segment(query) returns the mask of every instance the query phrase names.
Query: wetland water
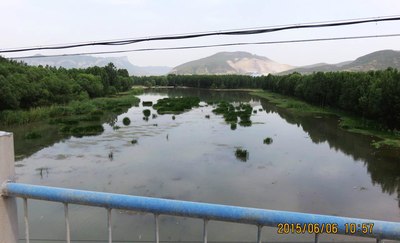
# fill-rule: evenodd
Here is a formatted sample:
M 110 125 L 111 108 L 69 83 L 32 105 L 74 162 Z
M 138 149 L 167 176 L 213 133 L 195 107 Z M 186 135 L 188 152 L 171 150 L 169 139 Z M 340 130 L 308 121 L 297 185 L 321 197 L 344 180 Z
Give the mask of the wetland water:
M 159 115 L 144 122 L 142 110 L 147 108 L 156 113 L 153 109 L 141 106 L 130 108 L 126 113 L 120 114 L 114 124 L 103 124 L 105 130 L 101 135 L 78 138 L 57 138 L 47 146 L 16 162 L 18 182 L 136 195 L 271 209 L 396 221 L 400 221 L 399 197 L 400 171 L 399 150 L 386 148 L 378 150 L 369 146 L 371 138 L 346 132 L 337 127 L 337 118 L 331 117 L 299 116 L 279 108 L 265 101 L 242 92 L 215 92 L 187 89 L 150 90 L 139 96 L 142 101 L 152 101 L 169 96 L 198 96 L 205 102 L 221 100 L 232 102 L 249 102 L 258 112 L 250 116 L 254 125 L 233 130 L 220 115 L 212 114 L 212 105 L 195 108 L 172 119 L 172 115 Z M 62 204 L 29 200 L 31 226 L 30 231 L 32 239 L 64 239 L 64 213 Z M 72 239 L 84 239 L 107 240 L 106 209 L 70 205 L 70 216 Z M 148 241 L 154 239 L 153 215 L 113 210 L 113 240 Z M 202 220 L 160 216 L 160 240 L 179 241 L 202 240 Z M 209 241 L 255 241 L 257 227 L 238 224 L 209 222 Z M 274 241 L 311 241 L 314 235 L 276 235 L 276 228 L 263 227 L 263 240 Z M 246 162 L 235 158 L 236 148 L 246 149 L 250 154 Z M 358 238 L 322 235 L 320 240 L 358 240 Z M 130 126 L 124 126 L 121 120 L 128 116 L 131 121 Z M 262 142 L 267 137 L 271 137 L 274 143 L 267 145 Z M 23 147 L 22 143 L 16 135 L 16 147 Z M 120 129 L 114 130 L 111 125 L 119 125 Z M 131 144 L 132 139 L 137 139 L 138 144 Z M 22 214 L 21 200 L 18 214 Z M 108 156 L 110 152 L 114 153 L 112 160 Z M 20 227 L 21 236 L 25 230 Z

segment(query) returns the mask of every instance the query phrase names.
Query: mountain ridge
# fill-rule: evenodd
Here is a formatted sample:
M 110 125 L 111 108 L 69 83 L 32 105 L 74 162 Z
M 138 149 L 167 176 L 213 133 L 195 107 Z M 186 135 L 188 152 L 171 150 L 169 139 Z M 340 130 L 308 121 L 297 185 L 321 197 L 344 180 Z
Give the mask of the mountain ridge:
M 138 76 L 155 75 L 164 75 L 168 73 L 171 69 L 170 67 L 162 66 L 139 66 L 132 64 L 126 56 L 116 57 L 96 57 L 87 55 L 75 56 L 48 57 L 40 55 L 36 55 L 35 58 L 26 58 L 21 60 L 29 65 L 39 66 L 38 65 L 46 66 L 46 65 L 58 67 L 71 68 L 86 68 L 92 66 L 105 66 L 111 62 L 118 68 L 127 69 L 129 74 Z
M 210 56 L 184 63 L 173 68 L 170 73 L 175 74 L 249 74 L 264 74 L 275 73 L 293 68 L 292 66 L 278 63 L 266 57 L 253 54 L 241 51 L 235 52 L 219 52 Z
M 92 66 L 104 66 L 111 62 L 118 68 L 122 68 L 127 69 L 130 75 L 141 76 L 175 74 L 191 75 L 192 74 L 230 74 L 255 75 L 253 76 L 272 74 L 283 75 L 295 72 L 303 74 L 318 72 L 343 71 L 360 71 L 381 70 L 390 67 L 400 69 L 400 51 L 392 50 L 380 50 L 359 57 L 354 60 L 342 62 L 334 64 L 320 63 L 305 66 L 295 67 L 290 65 L 278 63 L 266 57 L 257 55 L 242 51 L 230 52 L 219 52 L 207 57 L 202 58 L 184 63 L 173 68 L 164 66 L 151 66 L 145 67 L 137 66 L 131 63 L 126 56 L 118 57 L 71 56 L 53 57 L 42 57 L 39 55 L 34 58 L 21 59 L 29 65 L 45 65 L 68 68 L 84 68 Z
M 300 67 L 284 71 L 278 74 L 287 74 L 291 73 L 296 72 L 303 74 L 311 73 L 316 72 L 341 71 L 361 71 L 382 70 L 390 67 L 400 69 L 400 51 L 392 50 L 380 50 L 359 57 L 352 61 L 340 62 L 341 63 L 332 64 L 312 65 Z

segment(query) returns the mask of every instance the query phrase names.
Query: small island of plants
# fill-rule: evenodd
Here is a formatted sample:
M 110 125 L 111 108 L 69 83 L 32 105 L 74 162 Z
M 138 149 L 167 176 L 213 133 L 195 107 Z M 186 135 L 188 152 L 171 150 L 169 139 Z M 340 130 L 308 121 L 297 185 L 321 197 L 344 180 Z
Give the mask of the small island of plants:
M 157 104 L 153 105 L 153 108 L 156 109 L 159 114 L 179 114 L 194 107 L 198 107 L 200 102 L 200 101 L 199 97 L 179 97 L 175 98 L 166 98 L 158 100 Z
M 227 123 L 231 124 L 231 127 L 233 131 L 236 127 L 235 125 L 232 125 L 237 123 L 239 118 L 240 118 L 239 125 L 244 126 L 251 126 L 252 124 L 250 117 L 251 117 L 252 111 L 252 107 L 248 104 L 241 103 L 237 106 L 236 107 L 232 104 L 223 101 L 218 104 L 217 108 L 212 111 L 216 114 L 223 115 L 224 118 Z
M 246 162 L 248 160 L 249 156 L 249 152 L 247 150 L 239 148 L 237 148 L 235 152 L 235 154 L 236 158 L 244 162 Z

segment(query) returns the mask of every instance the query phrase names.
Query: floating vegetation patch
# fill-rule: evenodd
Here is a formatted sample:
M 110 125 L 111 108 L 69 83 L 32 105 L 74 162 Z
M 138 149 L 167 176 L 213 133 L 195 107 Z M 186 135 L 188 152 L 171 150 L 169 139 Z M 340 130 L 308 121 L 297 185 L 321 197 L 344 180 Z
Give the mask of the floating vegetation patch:
M 37 139 L 42 137 L 41 134 L 40 134 L 36 132 L 33 131 L 31 132 L 26 133 L 24 137 L 26 138 L 24 139 Z
M 75 136 L 75 137 L 90 136 L 98 135 L 104 132 L 104 129 L 102 125 L 89 125 L 85 126 L 76 126 L 78 127 L 65 126 L 60 129 L 60 133 L 61 132 L 65 134 L 69 134 Z
M 149 117 L 151 115 L 151 111 L 149 109 L 145 109 L 144 111 L 143 109 L 143 113 L 145 117 Z
M 233 130 L 236 130 L 237 126 L 237 124 L 235 123 L 231 123 L 230 127 L 232 131 Z
M 239 148 L 237 148 L 235 152 L 235 154 L 236 158 L 244 162 L 246 162 L 248 160 L 249 156 L 249 152 L 247 150 Z
M 142 106 L 152 106 L 153 104 L 153 102 L 151 101 L 143 101 L 142 104 Z
M 201 100 L 197 97 L 179 97 L 177 98 L 167 98 L 161 99 L 157 101 L 157 104 L 153 105 L 153 108 L 156 109 L 159 114 L 178 114 L 191 109 L 194 107 L 198 107 Z
M 219 103 L 217 107 L 212 111 L 216 114 L 223 115 L 224 118 L 227 123 L 234 124 L 232 123 L 237 123 L 239 118 L 240 118 L 239 125 L 244 126 L 251 126 L 252 124 L 251 119 L 250 119 L 252 111 L 252 107 L 248 104 L 244 104 L 242 103 L 237 106 L 236 107 L 231 104 L 227 102 L 224 101 Z
M 268 145 L 273 143 L 273 139 L 269 137 L 268 137 L 264 139 L 263 142 L 263 143 Z
M 126 126 L 130 125 L 131 121 L 128 117 L 124 117 L 122 122 L 124 122 L 122 123 Z
M 249 119 L 244 119 L 240 121 L 239 124 L 241 126 L 246 127 L 250 127 L 252 125 L 252 121 Z

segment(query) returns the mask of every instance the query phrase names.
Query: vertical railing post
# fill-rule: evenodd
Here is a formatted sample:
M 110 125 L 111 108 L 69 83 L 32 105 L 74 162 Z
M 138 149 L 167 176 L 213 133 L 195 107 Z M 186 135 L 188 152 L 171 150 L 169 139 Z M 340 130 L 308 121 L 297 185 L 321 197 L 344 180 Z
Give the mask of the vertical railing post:
M 14 154 L 13 134 L 1 131 L 0 132 L 0 183 L 1 187 L 0 208 L 0 242 L 14 243 L 18 243 L 18 225 L 17 208 L 16 199 L 13 197 L 8 197 L 4 195 L 6 193 L 4 187 L 6 183 L 15 179 Z

